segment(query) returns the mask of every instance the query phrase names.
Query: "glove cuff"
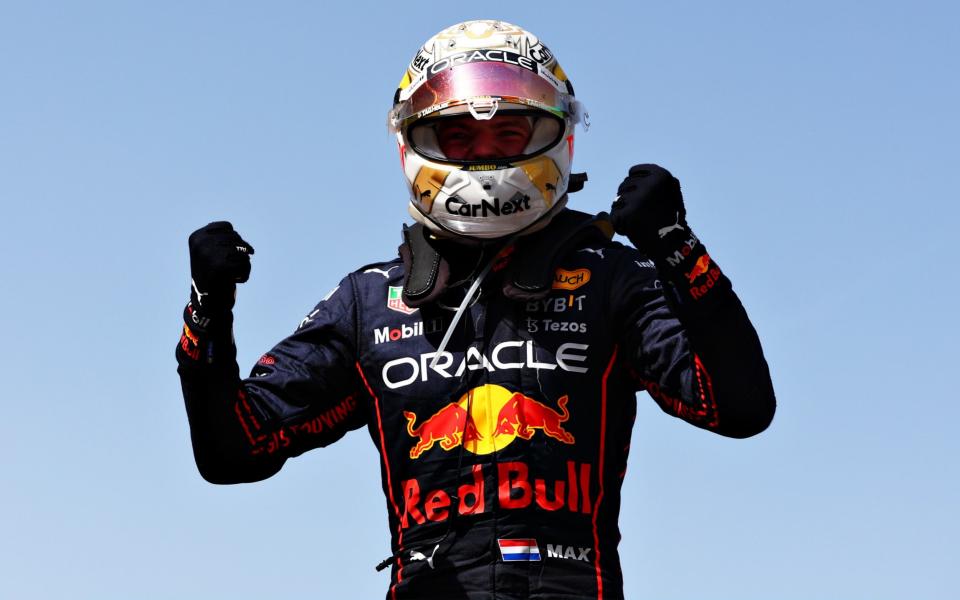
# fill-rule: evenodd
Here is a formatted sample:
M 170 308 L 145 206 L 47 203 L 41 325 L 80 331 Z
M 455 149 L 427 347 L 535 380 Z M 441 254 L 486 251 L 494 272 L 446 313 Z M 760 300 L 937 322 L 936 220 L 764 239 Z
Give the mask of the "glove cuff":
M 689 316 L 706 317 L 715 311 L 718 304 L 728 297 L 732 287 L 730 281 L 722 272 L 695 234 L 688 228 L 678 228 L 662 234 L 653 247 L 652 258 L 662 279 L 669 283 L 675 295 L 674 300 L 681 312 Z
M 230 311 L 210 317 L 194 308 L 194 302 L 186 304 L 183 315 L 184 322 L 177 350 L 178 363 L 183 367 L 191 367 L 198 364 L 210 364 L 222 362 L 225 349 L 232 349 L 232 332 L 233 316 Z

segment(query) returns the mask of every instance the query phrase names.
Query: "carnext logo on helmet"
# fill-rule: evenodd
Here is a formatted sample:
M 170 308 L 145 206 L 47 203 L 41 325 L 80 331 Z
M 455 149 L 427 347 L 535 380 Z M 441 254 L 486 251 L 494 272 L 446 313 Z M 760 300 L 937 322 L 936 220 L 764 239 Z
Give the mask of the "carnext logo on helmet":
M 456 197 L 447 198 L 446 208 L 449 213 L 470 217 L 482 217 L 508 215 L 530 209 L 530 197 L 518 194 L 511 199 L 501 203 L 499 198 L 494 198 L 492 203 L 486 200 L 481 200 L 480 204 L 469 204 Z
M 431 76 L 447 68 L 473 62 L 498 62 L 516 65 L 537 73 L 537 64 L 533 59 L 508 51 L 496 49 L 479 49 L 469 52 L 459 53 L 440 59 L 429 66 L 428 71 Z

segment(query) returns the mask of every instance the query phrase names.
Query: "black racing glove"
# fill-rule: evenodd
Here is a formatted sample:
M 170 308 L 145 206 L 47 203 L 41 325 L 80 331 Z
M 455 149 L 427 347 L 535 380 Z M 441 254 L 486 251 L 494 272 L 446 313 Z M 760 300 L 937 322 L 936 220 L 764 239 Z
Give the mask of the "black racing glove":
M 210 223 L 194 232 L 189 236 L 189 245 L 192 280 L 190 302 L 186 308 L 184 318 L 187 326 L 200 333 L 207 333 L 214 329 L 228 328 L 232 322 L 232 309 L 235 303 L 236 285 L 247 281 L 251 270 L 250 256 L 254 254 L 254 248 L 240 237 L 229 222 L 222 221 Z
M 630 168 L 629 174 L 618 188 L 618 196 L 612 206 L 610 217 L 615 230 L 629 239 L 636 248 L 653 259 L 661 276 L 672 284 L 682 305 L 710 304 L 709 299 L 716 295 L 714 291 L 721 288 L 730 289 L 730 284 L 688 225 L 679 181 L 664 168 L 653 164 L 641 164 Z
M 679 181 L 666 170 L 655 164 L 642 164 L 631 167 L 628 175 L 618 188 L 618 196 L 613 204 L 610 217 L 616 231 L 629 238 L 636 248 L 649 255 L 655 256 L 662 253 L 661 240 L 675 231 L 688 231 L 685 218 L 686 214 Z

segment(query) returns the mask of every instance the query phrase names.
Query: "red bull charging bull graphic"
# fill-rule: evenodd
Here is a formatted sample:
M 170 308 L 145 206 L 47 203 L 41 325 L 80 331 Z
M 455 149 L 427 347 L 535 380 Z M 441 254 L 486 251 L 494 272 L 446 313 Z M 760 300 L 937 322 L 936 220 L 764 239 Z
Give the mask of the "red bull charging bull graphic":
M 691 285 L 700 276 L 708 273 L 711 260 L 709 254 L 706 253 L 697 259 L 690 273 L 687 273 L 687 277 Z
M 183 332 L 181 336 L 180 345 L 187 356 L 193 360 L 199 360 L 200 356 L 199 339 L 189 327 L 185 324 L 183 327 Z
M 410 458 L 416 459 L 439 443 L 441 450 L 450 451 L 462 444 L 465 450 L 475 454 L 488 454 L 505 447 L 518 437 L 528 441 L 539 431 L 551 438 L 566 444 L 575 444 L 575 437 L 562 425 L 571 418 L 567 406 L 569 399 L 566 395 L 557 400 L 558 410 L 518 392 L 512 392 L 499 385 L 487 384 L 465 393 L 458 401 L 450 403 L 416 426 L 417 416 L 412 412 L 404 411 L 408 434 L 417 440 L 410 450 Z
M 699 299 L 707 293 L 715 284 L 720 278 L 721 274 L 719 268 L 711 260 L 709 254 L 705 253 L 697 259 L 689 273 L 685 274 L 691 286 L 688 290 L 694 299 Z M 701 276 L 705 276 L 703 283 L 699 284 L 696 283 Z
M 416 460 L 439 445 L 439 450 L 448 452 L 460 447 L 473 454 L 484 455 L 505 448 L 517 438 L 529 440 L 540 434 L 564 444 L 575 444 L 575 437 L 563 426 L 570 418 L 568 407 L 569 397 L 565 395 L 558 399 L 556 409 L 521 393 L 511 391 L 499 385 L 487 384 L 469 391 L 458 400 L 448 404 L 418 424 L 418 417 L 410 411 L 403 411 L 407 422 L 407 432 L 415 441 L 408 454 Z M 590 514 L 594 501 L 590 489 L 591 464 L 567 461 L 565 476 L 558 479 L 546 479 L 535 476 L 536 466 L 519 461 L 496 463 L 495 471 L 496 501 L 502 509 L 521 509 L 532 506 L 548 511 L 566 510 L 577 514 Z M 468 481 L 449 489 L 422 489 L 420 480 L 413 478 L 402 482 L 403 507 L 401 517 L 401 528 L 446 520 L 454 509 L 462 515 L 484 513 L 488 508 L 485 501 L 486 474 L 484 465 L 473 465 Z
M 439 442 L 442 449 L 451 450 L 465 441 L 472 441 L 479 438 L 474 421 L 467 418 L 467 408 L 457 403 L 450 403 L 417 427 L 413 427 L 416 421 L 416 414 L 404 410 L 404 415 L 407 419 L 407 431 L 410 436 L 419 439 L 410 451 L 410 458 L 415 459 Z

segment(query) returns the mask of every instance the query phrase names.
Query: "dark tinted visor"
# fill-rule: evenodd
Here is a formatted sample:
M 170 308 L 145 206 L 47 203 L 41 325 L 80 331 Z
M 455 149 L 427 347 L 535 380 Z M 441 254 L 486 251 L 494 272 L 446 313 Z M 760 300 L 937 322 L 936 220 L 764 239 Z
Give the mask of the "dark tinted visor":
M 489 119 L 478 119 L 468 112 L 455 115 L 421 119 L 410 126 L 407 137 L 412 149 L 428 159 L 468 164 L 472 163 L 513 162 L 530 158 L 552 147 L 559 142 L 564 132 L 564 120 L 547 112 L 526 110 L 522 111 L 500 110 Z

